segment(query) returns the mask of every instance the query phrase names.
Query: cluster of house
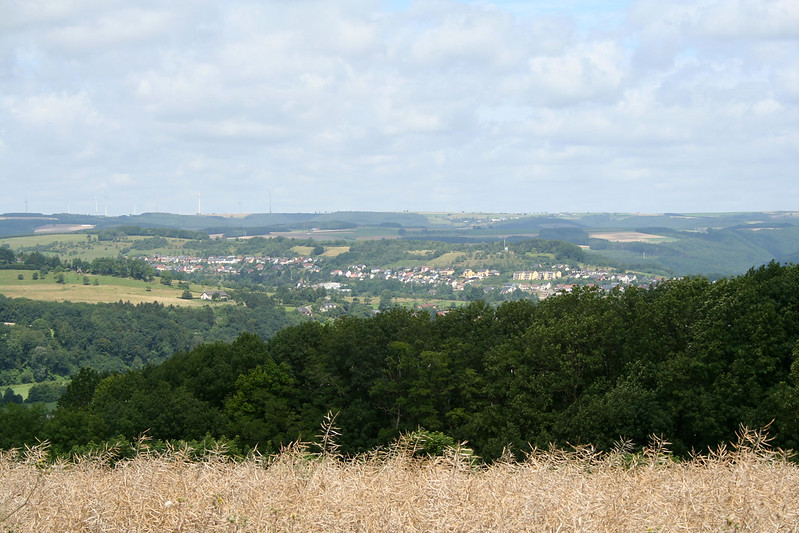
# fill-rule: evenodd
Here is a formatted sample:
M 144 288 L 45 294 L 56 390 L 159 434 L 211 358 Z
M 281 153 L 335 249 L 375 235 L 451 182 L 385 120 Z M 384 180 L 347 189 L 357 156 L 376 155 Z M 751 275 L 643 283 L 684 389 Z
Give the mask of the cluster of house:
M 458 275 L 453 267 L 438 268 L 426 266 L 391 269 L 370 268 L 365 265 L 352 265 L 345 271 L 338 269 L 330 271 L 331 278 L 341 277 L 354 280 L 373 279 L 396 280 L 409 284 L 419 284 L 436 285 L 449 284 L 456 290 L 462 290 L 466 284 L 485 279 L 491 276 L 499 276 L 500 272 L 496 270 L 473 270 L 468 268 Z
M 516 220 L 525 215 L 526 214 L 517 214 L 515 215 L 501 215 L 485 217 L 462 216 L 452 215 L 448 217 L 451 221 L 457 224 L 476 226 L 499 222 L 503 222 L 511 220 Z
M 513 280 L 529 281 L 536 280 L 553 280 L 560 279 L 563 274 L 561 271 L 540 271 L 536 270 L 534 271 L 516 271 L 513 275 Z
M 656 278 L 643 277 L 633 274 L 616 274 L 601 270 L 573 270 L 568 273 L 569 278 L 577 280 L 588 280 L 592 283 L 599 286 L 604 289 L 614 288 L 617 285 L 648 285 L 656 281 Z
M 336 302 L 326 301 L 321 304 L 318 309 L 320 313 L 328 313 L 338 308 L 339 306 Z M 314 317 L 314 309 L 313 305 L 304 305 L 296 309 L 298 313 L 310 317 Z
M 330 271 L 331 277 L 335 278 L 340 277 L 357 280 L 370 279 L 374 279 L 397 280 L 405 283 L 424 284 L 439 284 L 443 282 L 451 282 L 455 277 L 455 269 L 450 267 L 444 268 L 435 268 L 426 266 L 418 267 L 410 267 L 394 269 L 388 268 L 370 268 L 365 265 L 353 265 L 345 271 L 338 269 Z
M 268 270 L 274 268 L 289 267 L 298 267 L 319 273 L 320 268 L 315 264 L 315 258 L 297 257 L 239 256 L 211 256 L 205 257 L 183 256 L 169 256 L 155 255 L 151 257 L 147 256 L 141 258 L 149 263 L 158 271 L 170 271 L 190 273 L 197 272 L 202 272 L 220 274 L 235 274 L 242 271 L 249 272 Z
M 658 280 L 652 278 L 639 276 L 635 274 L 616 274 L 603 270 L 572 270 L 566 265 L 557 265 L 562 269 L 550 271 L 520 271 L 514 272 L 513 281 L 546 281 L 546 283 L 531 284 L 517 283 L 509 283 L 503 286 L 501 290 L 502 294 L 518 291 L 536 293 L 540 300 L 562 291 L 570 292 L 575 283 L 551 283 L 552 281 L 559 280 L 588 281 L 587 285 L 597 286 L 604 290 L 611 290 L 617 286 L 635 285 L 646 286 Z
M 510 294 L 518 291 L 523 293 L 534 294 L 540 301 L 560 292 L 571 292 L 574 285 L 571 283 L 562 283 L 552 284 L 550 281 L 545 283 L 537 284 L 513 283 L 504 284 L 500 290 L 500 294 Z
M 500 272 L 497 270 L 491 270 L 487 269 L 475 271 L 471 269 L 467 269 L 463 271 L 462 277 L 467 280 L 480 280 L 488 278 L 492 276 L 499 276 Z
M 566 278 L 573 280 L 589 280 L 597 284 L 614 283 L 633 284 L 639 281 L 639 276 L 632 274 L 616 274 L 603 270 L 588 270 L 572 269 L 569 265 L 564 264 L 553 266 L 553 270 L 516 271 L 513 275 L 513 281 L 532 281 L 536 280 L 551 281 Z M 648 284 L 655 280 L 647 278 L 643 282 Z
M 230 298 L 226 291 L 220 290 L 206 290 L 201 293 L 200 298 L 202 300 L 213 300 L 226 301 Z
M 370 279 L 397 280 L 404 283 L 437 286 L 448 284 L 455 290 L 462 290 L 471 284 L 502 275 L 498 270 L 468 268 L 460 272 L 451 267 L 440 267 L 371 268 L 364 264 L 350 265 L 346 270 L 336 269 L 328 272 L 330 281 L 318 283 L 312 286 L 333 290 L 344 290 L 347 282 Z M 199 271 L 214 274 L 234 274 L 242 272 L 254 272 L 285 268 L 296 268 L 322 275 L 322 270 L 316 258 L 302 257 L 234 256 L 213 256 L 205 257 L 156 255 L 143 258 L 159 271 L 195 272 Z M 615 274 L 602 270 L 577 270 L 565 265 L 551 265 L 548 270 L 539 265 L 537 270 L 515 271 L 512 277 L 514 283 L 508 283 L 500 289 L 504 292 L 520 290 L 537 293 L 540 298 L 565 290 L 569 290 L 572 284 L 565 280 L 594 284 L 608 290 L 619 284 L 625 285 L 634 284 L 645 285 L 655 281 L 651 279 L 643 279 L 631 274 Z

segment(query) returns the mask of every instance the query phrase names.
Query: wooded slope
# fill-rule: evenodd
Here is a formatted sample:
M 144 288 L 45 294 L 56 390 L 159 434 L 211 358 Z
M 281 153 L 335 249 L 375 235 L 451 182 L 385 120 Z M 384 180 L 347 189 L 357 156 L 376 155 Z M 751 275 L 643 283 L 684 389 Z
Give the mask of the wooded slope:
M 367 319 L 343 318 L 329 324 L 307 323 L 281 330 L 268 342 L 246 333 L 233 342 L 203 345 L 175 356 L 162 364 L 104 378 L 85 370 L 76 378 L 52 417 L 15 423 L 8 408 L 0 427 L 30 427 L 16 438 L 5 429 L 1 446 L 19 445 L 22 438 L 49 438 L 58 451 L 119 436 L 130 439 L 145 431 L 155 439 L 229 438 L 240 452 L 256 445 L 265 452 L 297 439 L 313 440 L 325 412 L 339 412 L 342 452 L 355 453 L 389 443 L 400 433 L 421 427 L 469 443 L 479 455 L 489 460 L 499 457 L 506 446 L 518 453 L 534 445 L 591 443 L 605 450 L 621 437 L 643 445 L 654 432 L 670 440 L 677 455 L 732 441 L 740 424 L 759 428 L 774 420 L 771 431 L 777 446 L 796 448 L 799 435 L 799 313 L 799 266 L 772 263 L 739 277 L 710 283 L 702 277 L 668 281 L 653 287 L 606 293 L 588 287 L 535 304 L 527 301 L 504 303 L 495 309 L 479 302 L 441 316 L 396 308 Z

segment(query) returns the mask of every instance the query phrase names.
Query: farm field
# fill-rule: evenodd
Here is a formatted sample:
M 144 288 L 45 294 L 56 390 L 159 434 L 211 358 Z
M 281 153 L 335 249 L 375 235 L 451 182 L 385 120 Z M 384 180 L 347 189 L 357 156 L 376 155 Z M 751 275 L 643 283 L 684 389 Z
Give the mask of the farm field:
M 0 238 L 0 245 L 6 245 L 13 250 L 17 250 L 33 246 L 47 246 L 55 243 L 74 244 L 83 244 L 87 243 L 87 236 L 84 234 L 38 234 L 26 236 Z
M 301 256 L 310 256 L 312 253 L 313 247 L 309 246 L 307 246 L 297 245 L 292 248 L 292 251 Z
M 405 239 L 470 243 L 527 239 L 561 240 L 585 246 L 588 238 L 608 241 L 584 249 L 598 260 L 609 259 L 623 269 L 652 265 L 652 274 L 674 276 L 708 275 L 713 276 L 742 274 L 750 268 L 774 260 L 785 263 L 797 261 L 799 234 L 796 212 L 658 214 L 626 213 L 505 213 L 409 213 L 338 212 L 319 214 L 255 214 L 234 217 L 177 215 L 165 213 L 150 213 L 134 217 L 88 217 L 65 220 L 68 224 L 95 225 L 98 233 L 122 224 L 152 225 L 199 231 L 230 239 L 243 239 L 272 230 L 266 237 L 284 237 L 330 244 L 337 247 L 343 243 L 377 239 Z M 58 254 L 62 260 L 145 255 L 183 255 L 186 240 L 169 237 L 163 248 L 147 248 L 154 242 L 136 243 L 142 236 L 118 235 L 111 241 L 99 241 L 95 234 L 52 234 L 39 231 L 36 235 L 0 238 L 0 246 L 7 246 L 16 253 L 37 251 Z M 5 221 L 0 216 L 0 234 L 13 235 L 35 232 L 42 228 L 43 217 L 16 217 Z M 58 215 L 46 219 L 51 225 L 59 223 Z M 334 259 L 336 252 L 328 251 L 323 255 Z M 342 224 L 344 229 L 329 229 Z
M 672 241 L 677 240 L 658 235 L 645 233 L 634 231 L 604 231 L 602 232 L 590 232 L 589 235 L 591 238 L 602 239 L 614 242 L 647 242 L 651 243 Z
M 90 285 L 83 285 L 83 276 L 72 272 L 64 272 L 65 284 L 56 283 L 54 273 L 47 274 L 44 279 L 32 280 L 33 271 L 25 270 L 0 270 L 0 294 L 13 298 L 26 298 L 45 301 L 64 301 L 94 303 L 128 301 L 134 304 L 157 301 L 165 305 L 173 305 L 197 307 L 209 304 L 208 300 L 200 300 L 199 296 L 205 288 L 198 285 L 191 285 L 191 290 L 194 296 L 192 300 L 181 299 L 182 289 L 178 289 L 176 285 L 172 287 L 162 285 L 156 281 L 150 282 L 106 276 L 89 275 Z M 24 276 L 23 280 L 18 279 L 19 274 Z M 96 278 L 98 285 L 93 284 Z
M 55 251 L 65 258 L 79 258 L 85 260 L 91 260 L 101 257 L 117 257 L 125 243 L 108 241 L 88 243 L 86 234 L 38 234 L 29 236 L 4 238 L 0 240 L 0 245 L 7 246 L 16 253 L 21 250 L 42 249 Z
M 336 257 L 341 254 L 350 251 L 350 246 L 325 246 L 325 252 L 321 255 L 324 257 Z
M 557 450 L 531 453 L 523 462 L 499 462 L 489 466 L 472 466 L 467 455 L 454 449 L 437 458 L 417 458 L 408 446 L 350 459 L 312 452 L 314 448 L 296 445 L 272 457 L 256 456 L 236 463 L 217 453 L 208 453 L 199 460 L 190 460 L 189 450 L 179 449 L 164 453 L 143 453 L 110 466 L 108 453 L 48 466 L 42 460 L 47 450 L 40 446 L 23 453 L 8 452 L 0 456 L 0 526 L 13 532 L 81 531 L 599 531 L 792 531 L 799 520 L 799 467 L 765 448 L 756 433 L 755 438 L 744 446 L 678 463 L 657 445 L 634 456 L 620 451 L 598 456 L 585 448 L 570 453 Z
M 447 252 L 427 262 L 431 267 L 445 267 L 449 266 L 458 262 L 459 258 L 465 255 L 463 252 L 457 251 L 452 252 Z
M 309 239 L 326 241 L 342 239 L 354 240 L 354 230 L 298 230 L 294 231 L 274 231 L 264 237 L 282 237 L 303 240 Z
M 57 254 L 63 259 L 78 259 L 89 261 L 99 258 L 110 257 L 116 257 L 131 247 L 135 242 L 147 238 L 142 236 L 128 236 L 116 241 L 100 241 L 94 240 L 89 242 L 86 234 L 38 234 L 29 236 L 0 238 L 0 246 L 6 246 L 14 252 L 39 250 L 44 252 Z M 133 251 L 132 255 L 159 253 L 163 255 L 178 254 L 183 253 L 182 248 L 187 239 L 167 238 L 169 247 L 153 249 L 145 251 Z
M 350 250 L 350 246 L 342 246 L 324 245 L 325 251 L 321 255 L 321 257 L 335 257 Z M 291 250 L 296 254 L 305 257 L 311 257 L 313 250 L 312 246 L 296 245 Z

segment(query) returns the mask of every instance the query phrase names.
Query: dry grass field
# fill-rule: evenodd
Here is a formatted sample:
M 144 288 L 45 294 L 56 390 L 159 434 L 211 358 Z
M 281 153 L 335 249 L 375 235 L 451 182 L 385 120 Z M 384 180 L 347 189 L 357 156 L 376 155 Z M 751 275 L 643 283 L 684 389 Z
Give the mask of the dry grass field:
M 326 246 L 325 251 L 322 255 L 325 257 L 335 257 L 343 253 L 349 252 L 350 248 L 349 246 Z
M 612 231 L 608 232 L 590 232 L 590 238 L 603 239 L 613 242 L 650 242 L 648 243 L 669 241 L 674 239 L 668 238 L 663 236 L 632 231 Z
M 32 280 L 33 271 L 0 270 L 0 293 L 11 298 L 26 298 L 43 301 L 99 303 L 123 301 L 135 304 L 156 301 L 165 305 L 197 307 L 208 305 L 208 301 L 198 299 L 200 295 L 206 288 L 192 283 L 191 290 L 195 299 L 189 300 L 181 299 L 182 290 L 177 287 L 177 282 L 168 287 L 161 284 L 157 281 L 151 282 L 107 276 L 88 276 L 91 284 L 83 285 L 83 276 L 72 272 L 64 272 L 65 284 L 55 283 L 55 273 L 49 273 L 42 279 Z M 18 274 L 23 274 L 23 281 L 17 278 Z M 92 284 L 96 278 L 98 285 Z
M 308 239 L 323 240 L 327 241 L 332 240 L 353 238 L 355 230 L 325 230 L 315 229 L 312 230 L 278 231 L 271 232 L 267 235 L 262 236 L 269 238 L 279 237 L 281 236 L 290 239 L 306 240 Z
M 13 532 L 82 531 L 495 531 L 799 531 L 799 467 L 765 447 L 760 433 L 746 432 L 741 446 L 677 463 L 657 444 L 634 456 L 619 450 L 602 456 L 588 450 L 534 452 L 523 462 L 508 461 L 475 467 L 463 453 L 452 450 L 444 457 L 421 460 L 405 447 L 351 459 L 311 453 L 307 447 L 295 446 L 274 457 L 254 457 L 236 463 L 213 451 L 202 460 L 190 460 L 185 449 L 162 454 L 146 453 L 111 466 L 105 456 L 89 457 L 67 463 L 50 464 L 43 460 L 46 450 L 41 447 L 22 452 L 8 452 L 0 458 L 0 529 Z
M 452 265 L 458 263 L 461 258 L 467 256 L 466 252 L 457 251 L 452 252 L 446 252 L 439 256 L 427 262 L 428 265 L 432 267 L 447 267 Z

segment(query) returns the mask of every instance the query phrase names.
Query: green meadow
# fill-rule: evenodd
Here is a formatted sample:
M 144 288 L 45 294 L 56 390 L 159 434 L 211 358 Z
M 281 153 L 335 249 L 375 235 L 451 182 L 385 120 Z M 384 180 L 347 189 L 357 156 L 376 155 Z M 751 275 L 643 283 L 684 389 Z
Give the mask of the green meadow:
M 208 305 L 208 301 L 200 300 L 199 295 L 208 288 L 194 283 L 189 286 L 194 298 L 190 300 L 182 299 L 183 289 L 177 288 L 177 281 L 171 286 L 162 285 L 158 281 L 148 282 L 126 278 L 119 278 L 108 276 L 84 275 L 71 272 L 63 272 L 64 283 L 56 283 L 58 274 L 51 272 L 37 280 L 32 279 L 35 271 L 25 270 L 0 270 L 0 293 L 8 297 L 48 301 L 65 301 L 94 303 L 124 301 L 136 303 L 157 301 L 166 305 L 195 306 Z M 84 284 L 84 277 L 88 279 L 88 284 Z M 20 274 L 24 277 L 18 280 Z

